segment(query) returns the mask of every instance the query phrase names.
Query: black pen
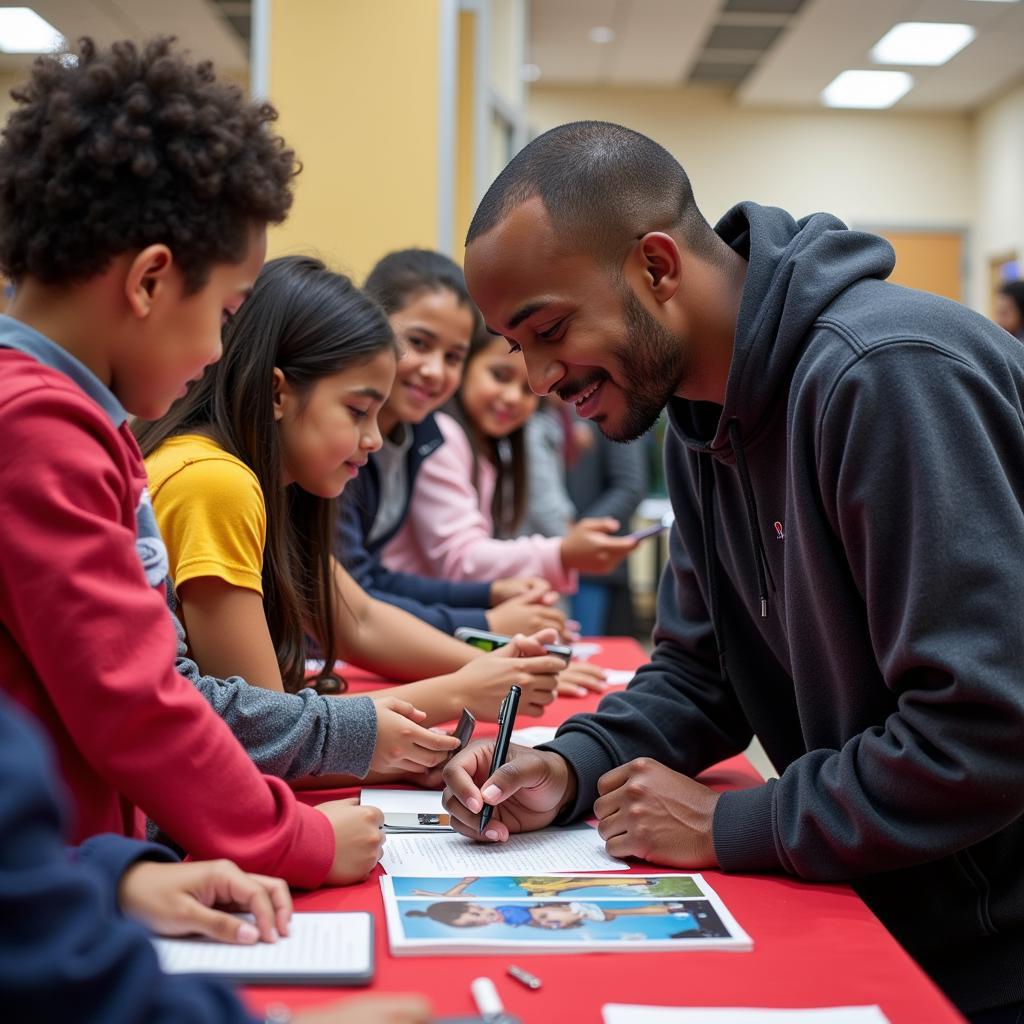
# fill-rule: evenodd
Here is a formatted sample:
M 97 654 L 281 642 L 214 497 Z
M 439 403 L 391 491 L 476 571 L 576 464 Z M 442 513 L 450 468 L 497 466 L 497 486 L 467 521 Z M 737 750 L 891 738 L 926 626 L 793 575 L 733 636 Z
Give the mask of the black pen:
M 500 706 L 498 718 L 499 730 L 492 756 L 489 777 L 493 777 L 494 773 L 505 763 L 507 756 L 522 689 L 513 684 Z M 493 812 L 493 805 L 484 804 L 480 817 L 479 834 L 482 834 Z

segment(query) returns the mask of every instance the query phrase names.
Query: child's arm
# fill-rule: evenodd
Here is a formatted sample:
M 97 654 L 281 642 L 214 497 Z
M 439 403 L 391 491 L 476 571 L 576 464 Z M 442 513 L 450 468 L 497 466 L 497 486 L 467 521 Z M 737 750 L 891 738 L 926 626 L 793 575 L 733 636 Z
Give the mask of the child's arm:
M 284 688 L 279 664 L 267 621 L 262 596 L 256 591 L 237 586 L 215 576 L 204 576 L 188 580 L 177 588 L 180 614 L 183 620 L 192 656 L 205 674 L 221 678 L 240 676 L 253 685 L 282 692 Z
M 111 1020 L 114 1013 L 122 1019 L 177 1021 L 214 1020 L 251 1024 L 252 1018 L 224 985 L 201 977 L 168 976 L 161 972 L 150 940 L 137 925 L 128 923 L 115 911 L 117 888 L 125 869 L 142 856 L 167 856 L 160 849 L 111 836 L 91 840 L 75 861 L 69 859 L 60 831 L 61 807 L 52 778 L 56 775 L 51 757 L 43 755 L 43 737 L 35 725 L 5 700 L 0 708 L 0 914 L 0 982 L 5 1020 Z
M 226 723 L 260 770 L 290 780 L 311 776 L 346 775 L 361 778 L 369 771 L 376 743 L 377 718 L 373 702 L 367 697 L 353 697 L 344 700 L 323 696 L 308 688 L 297 694 L 279 693 L 251 685 L 237 675 L 221 678 L 201 674 L 196 662 L 188 657 L 182 626 L 174 619 L 178 640 L 176 668 L 178 672 L 191 682 Z
M 329 876 L 335 859 L 335 835 L 330 821 L 322 814 L 298 804 L 284 783 L 261 775 L 226 727 L 189 683 L 174 670 L 175 638 L 163 595 L 147 583 L 136 545 L 134 481 L 143 475 L 128 446 L 96 404 L 56 383 L 36 391 L 26 390 L 2 410 L 7 445 L 0 457 L 0 518 L 6 529 L 0 548 L 0 613 L 9 643 L 16 646 L 33 675 L 5 681 L 23 704 L 46 711 L 67 762 L 77 767 L 67 778 L 77 797 L 79 834 L 116 827 L 111 810 L 115 795 L 143 810 L 196 858 L 232 858 L 244 869 L 278 875 L 299 886 L 317 886 Z
M 419 726 L 420 712 L 391 692 L 372 700 L 367 696 L 339 698 L 325 697 L 306 687 L 294 695 L 251 686 L 238 676 L 222 679 L 201 675 L 195 662 L 188 658 L 181 624 L 173 619 L 178 636 L 177 670 L 194 684 L 229 727 L 260 770 L 293 781 L 314 776 L 321 789 L 352 785 L 360 778 L 370 783 L 369 775 L 420 773 L 442 763 L 451 740 Z
M 338 562 L 333 560 L 336 587 L 336 635 L 338 647 L 335 656 L 357 664 L 390 679 L 409 680 L 453 672 L 481 655 L 480 651 L 439 631 L 400 609 L 369 597 Z

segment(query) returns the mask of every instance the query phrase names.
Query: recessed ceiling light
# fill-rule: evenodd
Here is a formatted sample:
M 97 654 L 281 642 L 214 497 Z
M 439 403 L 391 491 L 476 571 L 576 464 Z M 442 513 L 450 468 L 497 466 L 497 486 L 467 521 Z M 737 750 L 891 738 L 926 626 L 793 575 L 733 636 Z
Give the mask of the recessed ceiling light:
M 880 39 L 871 51 L 872 61 L 883 64 L 920 65 L 942 65 L 969 44 L 976 37 L 976 30 L 968 24 L 916 22 L 904 22 L 896 25 Z
M 856 108 L 881 109 L 891 106 L 910 90 L 914 81 L 911 75 L 905 72 L 893 71 L 847 70 L 839 74 L 821 93 L 821 100 L 826 106 Z
M 588 30 L 588 39 L 592 42 L 598 44 L 608 44 L 614 41 L 615 37 L 615 31 L 611 28 L 607 26 L 595 26 Z
M 25 7 L 0 7 L 0 51 L 11 53 L 49 53 L 63 48 L 65 44 L 63 36 L 32 9 Z
M 537 65 L 532 63 L 522 64 L 520 71 L 520 76 L 523 81 L 530 82 L 534 82 L 540 79 L 542 74 L 541 68 Z

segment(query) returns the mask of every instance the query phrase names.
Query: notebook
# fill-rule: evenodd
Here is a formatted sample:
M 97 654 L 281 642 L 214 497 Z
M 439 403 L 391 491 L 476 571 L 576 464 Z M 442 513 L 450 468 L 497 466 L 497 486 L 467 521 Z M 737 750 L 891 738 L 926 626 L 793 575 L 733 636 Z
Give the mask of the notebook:
M 343 985 L 363 985 L 371 983 L 374 971 L 372 914 L 363 912 L 309 912 L 292 914 L 289 935 L 274 942 L 243 946 L 221 943 L 203 938 L 152 938 L 162 969 L 169 973 L 199 973 L 239 983 L 281 985 L 323 983 Z

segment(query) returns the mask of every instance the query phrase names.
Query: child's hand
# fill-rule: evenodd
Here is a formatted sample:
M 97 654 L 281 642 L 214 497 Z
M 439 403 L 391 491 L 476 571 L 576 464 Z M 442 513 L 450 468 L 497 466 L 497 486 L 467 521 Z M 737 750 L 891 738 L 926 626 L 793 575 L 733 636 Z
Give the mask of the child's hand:
M 430 1004 L 423 997 L 410 995 L 376 995 L 363 997 L 320 1010 L 304 1012 L 293 1017 L 293 1024 L 430 1024 L 432 1014 Z
M 546 628 L 554 628 L 561 637 L 566 631 L 566 617 L 561 610 L 548 604 L 543 599 L 538 602 L 533 591 L 526 591 L 518 596 L 512 597 L 486 612 L 488 627 L 492 632 L 510 636 L 519 633 L 530 634 Z
M 426 729 L 417 724 L 426 718 L 426 714 L 406 701 L 385 694 L 375 695 L 374 702 L 377 714 L 377 738 L 370 765 L 371 771 L 390 771 L 397 770 L 418 773 L 443 764 L 450 752 L 458 747 L 458 740 L 453 736 Z
M 287 884 L 280 879 L 244 872 L 229 860 L 177 864 L 140 861 L 130 866 L 122 877 L 118 892 L 119 905 L 125 913 L 139 920 L 156 934 L 167 936 L 198 934 L 223 942 L 249 944 L 259 941 L 274 942 L 278 935 L 287 935 L 292 911 L 292 901 Z M 244 911 L 253 914 L 255 924 L 240 920 L 224 910 Z
M 557 593 L 553 591 L 547 580 L 540 577 L 511 577 L 493 581 L 490 587 L 490 605 L 493 607 L 513 598 L 529 595 L 531 601 L 535 602 L 543 600 L 547 603 L 557 600 Z
M 317 805 L 317 810 L 324 814 L 332 824 L 336 843 L 335 858 L 326 882 L 335 885 L 347 885 L 365 880 L 380 859 L 385 838 L 382 830 L 383 814 L 378 808 L 367 805 L 360 805 L 354 798 L 327 802 Z
M 555 630 L 543 630 L 534 637 L 516 636 L 504 647 L 478 658 L 459 669 L 453 676 L 461 685 L 460 695 L 463 703 L 479 720 L 496 721 L 500 705 L 512 684 L 518 686 L 523 690 L 519 705 L 519 714 L 531 717 L 540 716 L 544 706 L 554 700 L 558 673 L 565 665 L 561 658 L 546 653 L 542 644 L 554 642 L 556 635 Z
M 578 521 L 563 539 L 561 546 L 561 558 L 564 568 L 591 574 L 603 574 L 614 570 L 637 545 L 639 541 L 626 537 L 611 536 L 619 527 L 619 522 L 611 518 L 586 518 Z
M 604 670 L 597 666 L 584 662 L 574 661 L 559 673 L 558 679 L 557 692 L 559 696 L 568 696 L 583 697 L 590 691 L 603 692 L 606 688 L 606 675 Z

